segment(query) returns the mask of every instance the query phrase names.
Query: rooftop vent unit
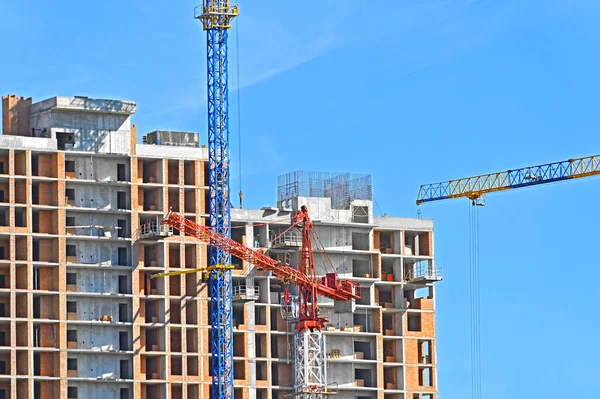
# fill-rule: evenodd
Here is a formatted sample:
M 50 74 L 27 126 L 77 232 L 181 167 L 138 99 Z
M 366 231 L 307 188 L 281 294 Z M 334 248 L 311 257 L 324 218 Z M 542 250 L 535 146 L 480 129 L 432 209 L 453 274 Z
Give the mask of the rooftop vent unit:
M 198 133 L 192 132 L 166 131 L 157 130 L 147 134 L 147 135 L 143 137 L 143 144 L 169 146 L 186 147 L 199 148 L 199 137 Z

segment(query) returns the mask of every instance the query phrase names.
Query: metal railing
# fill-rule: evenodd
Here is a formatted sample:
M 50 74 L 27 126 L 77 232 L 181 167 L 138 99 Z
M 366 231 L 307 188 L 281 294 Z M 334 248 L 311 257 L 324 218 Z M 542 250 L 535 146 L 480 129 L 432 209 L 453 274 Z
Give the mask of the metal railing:
M 283 247 L 302 247 L 302 236 L 300 232 L 293 231 L 289 231 L 281 235 L 275 232 L 271 232 L 270 237 L 271 242 L 272 240 L 272 248 Z
M 140 225 L 138 232 L 139 238 L 158 237 L 169 236 L 173 235 L 173 228 L 172 226 L 153 221 L 154 222 L 150 222 Z
M 442 267 L 431 267 L 428 265 L 415 265 L 412 269 L 407 271 L 406 279 L 411 282 L 416 281 L 438 281 L 442 280 L 443 276 Z
M 259 300 L 259 286 L 234 286 L 232 292 L 233 290 L 233 300 Z

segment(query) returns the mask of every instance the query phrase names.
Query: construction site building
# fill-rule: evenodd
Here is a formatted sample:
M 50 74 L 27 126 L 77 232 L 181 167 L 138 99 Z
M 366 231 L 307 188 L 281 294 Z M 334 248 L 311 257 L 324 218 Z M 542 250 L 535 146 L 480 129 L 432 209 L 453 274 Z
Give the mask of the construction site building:
M 138 143 L 136 128 L 130 121 L 137 108 L 135 102 L 59 96 L 35 103 L 31 99 L 10 95 L 2 98 L 3 134 L 0 138 L 0 398 L 209 398 L 210 386 L 208 290 L 200 271 L 151 280 L 151 274 L 207 267 L 207 246 L 159 223 L 169 208 L 201 224 L 207 223 L 207 149 L 200 146 L 196 132 L 151 131 Z M 323 315 L 330 319 L 325 332 L 328 380 L 340 399 L 436 399 L 436 381 L 434 284 L 441 279 L 441 271 L 434 263 L 432 220 L 373 216 L 369 176 L 298 173 L 281 176 L 277 206 L 256 210 L 232 209 L 232 238 L 251 247 L 267 248 L 271 257 L 296 261 L 302 238 L 296 230 L 281 234 L 290 225 L 287 219 L 302 205 L 307 205 L 325 250 L 314 255 L 321 273 L 335 269 L 339 275 L 362 283 L 362 298 L 342 308 L 323 298 L 320 304 Z M 283 398 L 293 392 L 293 327 L 282 320 L 279 306 L 285 287 L 268 274 L 234 259 L 234 381 L 236 399 Z

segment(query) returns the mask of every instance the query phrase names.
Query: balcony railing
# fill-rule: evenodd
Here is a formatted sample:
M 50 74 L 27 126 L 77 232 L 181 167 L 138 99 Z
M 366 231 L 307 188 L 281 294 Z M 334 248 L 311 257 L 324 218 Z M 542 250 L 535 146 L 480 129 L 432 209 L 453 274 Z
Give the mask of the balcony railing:
M 254 301 L 259 299 L 259 286 L 233 286 L 233 301 Z
M 406 279 L 410 282 L 432 282 L 441 281 L 443 276 L 442 269 L 441 267 L 431 267 L 428 265 L 415 265 L 412 269 L 407 271 Z
M 302 247 L 302 236 L 300 232 L 290 231 L 280 235 L 272 231 L 271 234 L 272 248 L 293 247 Z
M 141 239 L 150 238 L 156 238 L 172 236 L 173 234 L 173 227 L 162 223 L 153 221 L 140 225 L 137 236 Z

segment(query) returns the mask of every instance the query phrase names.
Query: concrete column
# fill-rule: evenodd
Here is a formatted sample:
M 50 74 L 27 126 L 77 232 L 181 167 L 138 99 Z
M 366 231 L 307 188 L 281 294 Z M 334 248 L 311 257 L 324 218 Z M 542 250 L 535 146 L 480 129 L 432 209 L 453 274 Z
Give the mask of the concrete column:
M 248 346 L 247 351 L 248 360 L 247 377 L 246 375 L 247 383 L 250 387 L 248 391 L 248 399 L 256 399 L 256 351 L 255 342 L 256 338 L 255 329 L 255 302 L 252 301 L 245 304 L 246 310 L 246 319 L 245 323 L 247 326 L 247 342 Z M 251 280 L 253 285 L 253 279 L 247 277 L 246 284 Z

